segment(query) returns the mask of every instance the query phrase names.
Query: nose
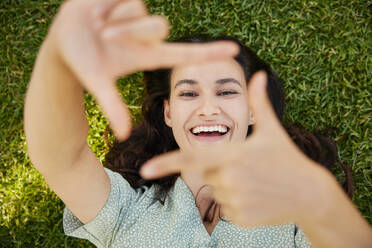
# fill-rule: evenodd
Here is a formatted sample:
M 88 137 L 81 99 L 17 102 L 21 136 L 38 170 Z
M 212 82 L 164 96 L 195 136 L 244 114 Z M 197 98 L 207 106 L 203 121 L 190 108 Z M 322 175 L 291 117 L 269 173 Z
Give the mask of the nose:
M 220 106 L 219 106 L 217 102 L 216 103 L 213 99 L 207 98 L 209 99 L 204 99 L 200 104 L 200 105 L 197 110 L 197 115 L 203 117 L 207 117 L 218 116 L 221 112 Z

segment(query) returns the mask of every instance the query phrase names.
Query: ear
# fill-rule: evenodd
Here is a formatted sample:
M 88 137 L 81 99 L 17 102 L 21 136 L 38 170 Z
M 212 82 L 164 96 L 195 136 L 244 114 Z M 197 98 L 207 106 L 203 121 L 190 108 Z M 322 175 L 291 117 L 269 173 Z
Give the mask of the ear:
M 172 125 L 170 113 L 170 110 L 169 101 L 170 100 L 164 99 L 163 105 L 164 111 L 164 118 L 166 125 L 170 127 L 171 129 Z

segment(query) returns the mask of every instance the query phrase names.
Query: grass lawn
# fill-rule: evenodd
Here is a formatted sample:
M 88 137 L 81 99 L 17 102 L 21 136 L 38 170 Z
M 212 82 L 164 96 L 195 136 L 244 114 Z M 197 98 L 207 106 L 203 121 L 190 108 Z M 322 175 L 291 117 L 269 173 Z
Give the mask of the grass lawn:
M 353 201 L 368 221 L 372 224 L 372 139 L 371 134 L 372 100 L 371 12 L 368 12 L 368 1 L 356 0 L 307 1 L 303 0 L 284 1 L 237 0 L 146 0 L 151 13 L 166 15 L 171 25 L 171 39 L 184 35 L 203 32 L 213 35 L 223 34 L 236 36 L 258 53 L 260 57 L 269 62 L 284 80 L 287 104 L 286 123 L 294 121 L 300 122 L 311 131 L 317 128 L 336 127 L 334 138 L 337 142 L 341 159 L 352 168 L 356 184 L 356 190 Z M 0 247 L 93 247 L 89 242 L 65 236 L 62 227 L 62 215 L 64 204 L 49 189 L 42 177 L 32 166 L 26 153 L 26 146 L 23 128 L 23 107 L 26 90 L 36 55 L 54 15 L 61 4 L 60 0 L 39 1 L 35 0 L 1 0 L 0 5 L 0 110 Z M 86 94 L 86 111 L 91 127 L 88 141 L 95 153 L 103 161 L 107 149 L 104 143 L 103 134 L 107 122 L 91 96 Z M 118 82 L 124 98 L 130 106 L 135 121 L 139 119 L 142 96 L 141 73 L 136 73 Z M 334 174 L 341 183 L 344 179 L 344 174 L 339 170 L 335 170 Z

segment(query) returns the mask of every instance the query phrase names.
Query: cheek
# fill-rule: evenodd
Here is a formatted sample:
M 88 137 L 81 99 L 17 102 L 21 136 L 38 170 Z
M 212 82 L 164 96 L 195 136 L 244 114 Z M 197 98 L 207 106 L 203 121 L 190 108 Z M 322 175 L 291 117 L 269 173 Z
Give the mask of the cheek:
M 176 130 L 183 129 L 184 126 L 192 111 L 191 107 L 187 104 L 182 104 L 178 102 L 174 102 L 172 106 L 171 104 L 170 112 L 174 131 Z
M 248 131 L 248 126 L 250 122 L 250 113 L 247 101 L 246 102 L 243 98 L 239 101 L 234 101 L 227 105 L 225 110 L 228 114 L 233 120 L 238 128 L 235 133 L 236 135 L 245 139 L 247 131 Z
M 249 122 L 249 115 L 250 113 L 247 101 L 243 100 L 245 99 L 241 99 L 238 101 L 231 101 L 231 102 L 226 104 L 226 106 L 225 111 L 230 114 L 231 118 L 232 117 L 239 123 Z

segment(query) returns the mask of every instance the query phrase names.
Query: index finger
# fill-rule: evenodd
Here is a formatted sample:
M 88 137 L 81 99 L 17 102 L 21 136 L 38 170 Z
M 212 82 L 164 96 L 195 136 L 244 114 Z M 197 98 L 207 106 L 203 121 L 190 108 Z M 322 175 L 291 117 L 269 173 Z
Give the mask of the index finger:
M 240 47 L 232 41 L 212 41 L 214 42 L 198 43 L 168 43 L 159 43 L 159 46 L 156 50 L 159 56 L 155 56 L 156 58 L 156 67 L 162 67 L 167 68 L 182 64 L 193 63 L 200 61 L 210 60 L 217 59 L 222 59 L 234 56 L 238 54 Z
M 142 167 L 140 171 L 141 176 L 146 179 L 153 179 L 163 177 L 167 175 L 181 172 L 181 170 L 190 170 L 205 171 L 212 168 L 218 167 L 223 165 L 221 158 L 218 154 L 222 154 L 218 151 L 212 152 L 198 153 L 194 153 L 177 151 L 173 151 L 162 155 L 157 156 L 145 163 Z

